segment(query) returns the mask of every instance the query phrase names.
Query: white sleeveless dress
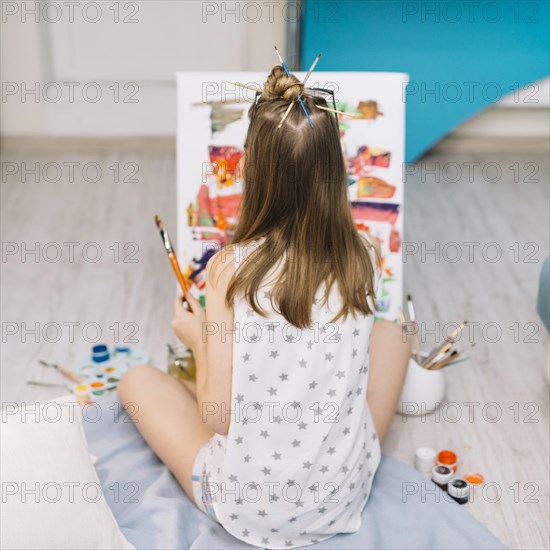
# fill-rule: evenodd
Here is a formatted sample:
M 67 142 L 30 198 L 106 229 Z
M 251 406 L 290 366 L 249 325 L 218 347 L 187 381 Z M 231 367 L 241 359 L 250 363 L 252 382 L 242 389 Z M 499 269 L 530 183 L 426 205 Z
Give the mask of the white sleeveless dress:
M 208 473 L 210 500 L 216 518 L 229 533 L 251 545 L 273 549 L 291 548 L 316 543 L 337 534 L 357 531 L 361 524 L 361 514 L 369 496 L 373 479 L 381 458 L 381 450 L 366 398 L 369 364 L 369 341 L 375 317 L 359 314 L 355 320 L 351 314 L 333 323 L 328 322 L 339 309 L 340 297 L 335 283 L 327 306 L 321 306 L 324 284 L 319 288 L 312 310 L 313 327 L 303 331 L 291 325 L 270 306 L 269 293 L 273 279 L 269 276 L 258 292 L 258 302 L 269 314 L 269 319 L 256 314 L 241 295 L 234 300 L 235 335 L 233 342 L 232 406 L 233 414 L 227 436 L 215 434 L 203 448 L 196 469 Z M 242 245 L 235 255 L 237 267 L 255 247 L 250 242 L 245 249 Z M 379 284 L 380 272 L 376 270 L 375 288 Z

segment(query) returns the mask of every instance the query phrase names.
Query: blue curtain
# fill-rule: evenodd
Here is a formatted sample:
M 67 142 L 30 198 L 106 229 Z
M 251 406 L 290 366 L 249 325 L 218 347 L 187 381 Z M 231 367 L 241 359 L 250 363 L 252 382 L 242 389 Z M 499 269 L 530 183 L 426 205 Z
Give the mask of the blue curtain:
M 535 82 L 549 74 L 549 0 L 488 1 L 482 0 L 442 1 L 436 2 L 391 0 L 353 0 L 331 1 L 305 0 L 303 7 L 302 70 L 306 70 L 319 52 L 323 54 L 317 71 L 384 71 L 409 73 L 411 82 L 404 92 L 407 103 L 407 124 L 406 161 L 415 160 L 457 126 L 499 99 L 513 92 L 523 88 L 528 92 L 525 100 L 535 104 L 540 98 Z

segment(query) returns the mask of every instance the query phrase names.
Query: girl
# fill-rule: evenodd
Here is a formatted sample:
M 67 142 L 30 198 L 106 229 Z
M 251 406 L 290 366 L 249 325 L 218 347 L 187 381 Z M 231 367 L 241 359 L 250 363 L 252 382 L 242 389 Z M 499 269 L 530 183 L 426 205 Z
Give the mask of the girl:
M 207 264 L 206 314 L 196 299 L 189 297 L 192 313 L 177 298 L 172 325 L 177 336 L 192 349 L 197 365 L 196 388 L 147 365 L 130 368 L 118 387 L 123 404 L 137 403 L 136 426 L 196 505 L 238 539 L 265 548 L 290 548 L 315 543 L 337 534 L 357 531 L 381 455 L 380 443 L 393 416 L 404 378 L 410 350 L 399 326 L 387 321 L 374 322 L 374 298 L 379 279 L 377 243 L 354 227 L 347 195 L 346 173 L 336 115 L 317 106 L 327 107 L 326 100 L 308 91 L 294 75 L 289 75 L 277 64 L 268 77 L 261 95 L 249 111 L 250 124 L 245 144 L 241 214 L 232 242 L 213 256 Z M 296 100 L 301 96 L 314 128 Z M 291 101 L 295 103 L 280 126 Z

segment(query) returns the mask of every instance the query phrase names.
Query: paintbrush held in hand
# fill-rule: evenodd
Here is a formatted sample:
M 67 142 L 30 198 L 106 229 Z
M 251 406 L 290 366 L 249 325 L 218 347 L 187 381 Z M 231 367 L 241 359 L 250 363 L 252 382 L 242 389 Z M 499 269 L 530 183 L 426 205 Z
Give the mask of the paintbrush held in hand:
M 155 218 L 155 222 L 159 230 L 162 241 L 163 241 L 164 247 L 181 288 L 183 294 L 183 298 L 187 301 L 186 298 L 189 291 L 189 287 L 182 273 L 174 250 L 169 236 L 160 217 L 156 214 Z M 193 311 L 188 301 L 189 310 Z

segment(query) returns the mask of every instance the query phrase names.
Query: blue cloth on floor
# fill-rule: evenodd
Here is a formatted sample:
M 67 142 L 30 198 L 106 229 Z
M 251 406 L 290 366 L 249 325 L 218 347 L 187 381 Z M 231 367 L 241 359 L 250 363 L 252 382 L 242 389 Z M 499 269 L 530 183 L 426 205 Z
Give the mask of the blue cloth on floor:
M 84 410 L 84 426 L 90 452 L 97 457 L 96 467 L 105 497 L 123 533 L 139 549 L 223 549 L 254 548 L 231 535 L 192 504 L 175 479 L 147 445 L 119 402 L 117 393 L 113 394 Z M 467 511 L 465 507 L 452 501 L 428 479 L 406 464 L 388 456 L 384 456 L 375 476 L 372 492 L 364 510 L 362 527 L 355 533 L 336 535 L 330 539 L 307 547 L 313 549 L 499 549 L 507 548 Z M 163 425 L 159 419 L 159 431 Z

